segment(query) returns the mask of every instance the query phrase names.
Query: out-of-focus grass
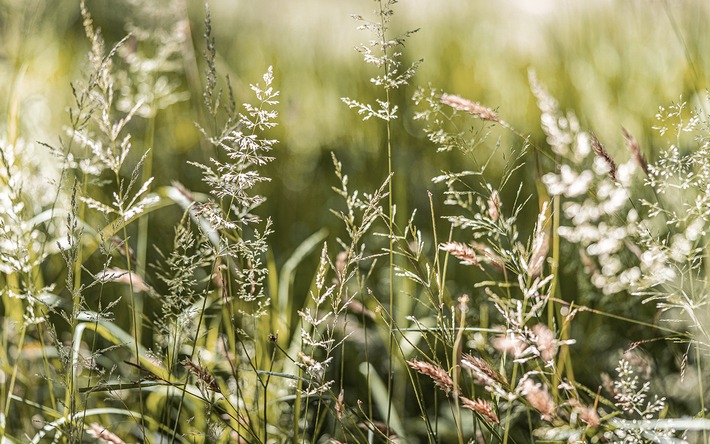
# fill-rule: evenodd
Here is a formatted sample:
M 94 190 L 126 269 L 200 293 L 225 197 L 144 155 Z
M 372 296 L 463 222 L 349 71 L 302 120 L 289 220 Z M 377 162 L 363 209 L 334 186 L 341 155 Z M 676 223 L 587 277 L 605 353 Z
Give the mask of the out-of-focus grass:
M 527 81 L 527 70 L 533 68 L 564 108 L 574 110 L 584 126 L 594 130 L 612 151 L 623 144 L 620 125 L 637 135 L 650 153 L 654 145 L 650 130 L 657 107 L 682 97 L 689 99 L 704 91 L 709 64 L 706 38 L 702 36 L 710 7 L 700 1 L 677 3 L 668 1 L 530 2 L 509 0 L 498 2 L 452 0 L 446 2 L 404 1 L 393 26 L 400 30 L 422 28 L 406 43 L 405 58 L 425 60 L 412 83 L 433 85 L 495 107 L 514 127 L 531 129 L 534 140 L 543 137 L 531 124 L 538 114 Z M 281 124 L 273 135 L 281 141 L 270 175 L 275 179 L 266 192 L 283 198 L 270 200 L 267 212 L 276 220 L 277 257 L 281 257 L 329 218 L 326 211 L 332 199 L 329 150 L 345 155 L 352 173 L 366 182 L 384 174 L 381 131 L 374 125 L 358 125 L 359 117 L 340 102 L 342 96 L 369 98 L 373 90 L 367 80 L 374 75 L 352 48 L 368 37 L 357 30 L 350 14 L 367 15 L 376 5 L 364 0 L 286 2 L 270 0 L 258 2 L 213 1 L 218 54 L 237 91 L 272 63 L 282 92 Z M 3 38 L 1 66 L 2 125 L 6 125 L 16 103 L 27 138 L 49 141 L 61 132 L 62 110 L 70 94 L 69 84 L 81 70 L 85 45 L 75 2 L 5 1 L 0 6 Z M 395 127 L 399 146 L 396 168 L 407 173 L 397 180 L 402 207 L 425 202 L 425 189 L 432 187 L 427 178 L 446 165 L 433 165 L 432 151 L 410 119 L 411 90 L 403 90 L 396 99 L 405 109 Z M 182 118 L 180 105 L 170 111 L 175 122 L 167 132 L 157 128 L 155 157 L 172 172 L 177 168 L 188 187 L 198 187 L 197 174 L 184 164 L 184 158 L 201 158 L 199 139 L 191 118 Z M 89 4 L 110 42 L 125 33 L 121 26 L 131 15 L 130 3 L 95 1 Z M 200 45 L 203 6 L 198 2 L 185 2 L 195 42 Z

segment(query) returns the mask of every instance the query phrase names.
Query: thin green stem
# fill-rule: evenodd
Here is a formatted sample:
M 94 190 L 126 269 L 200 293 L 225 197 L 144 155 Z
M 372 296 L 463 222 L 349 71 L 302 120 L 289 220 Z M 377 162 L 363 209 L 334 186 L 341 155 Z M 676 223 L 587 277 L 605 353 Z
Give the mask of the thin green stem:
M 268 388 L 274 363 L 275 358 L 276 348 L 274 344 L 270 344 L 272 345 L 272 353 L 271 355 L 269 372 L 267 375 L 266 381 L 263 384 L 263 416 L 264 426 L 263 437 L 264 443 L 268 443 L 268 434 L 267 436 L 268 429 L 267 424 L 268 426 Z
M 389 114 L 386 123 L 386 130 L 388 193 L 388 202 L 389 256 L 389 283 L 388 287 L 389 295 L 389 302 L 388 307 L 390 315 L 394 316 L 393 308 L 394 304 L 394 226 L 393 173 L 392 150 L 392 131 L 390 118 Z M 389 430 L 390 425 L 392 404 L 392 397 L 394 381 L 394 360 L 392 355 L 394 338 L 393 334 L 392 321 L 389 325 L 388 356 L 388 363 L 387 392 L 388 406 L 386 418 L 386 423 Z M 381 40 L 383 56 L 387 57 L 387 44 L 385 36 L 386 26 L 385 16 L 386 16 L 382 1 L 378 1 L 381 31 Z M 387 112 L 389 113 L 391 109 L 390 99 L 391 100 L 389 87 L 385 85 L 385 102 L 388 108 Z M 388 61 L 384 62 L 383 67 L 385 78 L 388 79 L 390 75 L 390 65 Z
M 136 274 L 140 277 L 145 278 L 147 253 L 148 247 L 149 225 L 150 213 L 147 213 L 138 219 L 138 232 L 136 250 Z M 156 119 L 155 115 L 151 115 L 147 122 L 147 126 L 144 146 L 149 150 L 145 158 L 142 171 L 142 183 L 149 181 L 152 176 L 154 150 L 153 147 L 155 135 L 155 124 Z M 144 308 L 142 299 L 138 299 L 138 303 L 135 307 L 136 312 L 142 317 Z M 140 341 L 141 335 L 140 330 L 136 336 Z
M 459 391 L 460 365 L 462 350 L 461 352 L 465 323 L 466 311 L 464 306 L 461 303 L 463 309 L 460 312 L 459 330 L 453 345 L 452 353 L 454 390 L 456 394 L 454 397 L 456 419 L 459 444 L 463 444 L 464 440 L 463 437 L 461 411 L 459 402 L 457 396 Z
M 507 444 L 509 438 L 510 424 L 511 417 L 512 413 L 513 403 L 510 403 L 506 412 L 506 418 L 504 422 L 505 425 L 504 428 L 503 444 Z M 510 381 L 515 381 L 517 376 L 518 363 L 514 363 L 512 371 L 512 375 Z
M 565 301 L 551 296 L 548 301 L 558 303 L 569 308 L 570 312 L 573 308 L 581 312 L 586 311 L 603 316 L 650 328 L 672 334 L 677 336 L 680 338 L 687 334 L 673 329 L 626 317 L 602 311 L 585 306 L 580 305 L 576 305 L 572 302 Z
M 550 273 L 554 276 L 550 284 L 549 291 L 549 295 L 555 296 L 559 288 L 558 283 L 559 278 L 558 274 L 560 255 L 560 240 L 558 232 L 560 221 L 560 197 L 557 195 L 553 197 L 552 214 L 552 226 L 551 230 L 552 242 L 552 260 Z M 555 315 L 554 304 L 547 303 L 548 313 L 548 328 L 553 332 L 555 328 Z M 553 396 L 557 397 L 559 384 L 562 371 L 558 368 L 554 375 L 553 381 L 551 385 Z
M 10 407 L 12 400 L 12 396 L 14 389 L 14 387 L 17 377 L 20 359 L 16 359 L 13 366 L 13 370 L 8 390 L 8 399 L 7 399 L 4 411 L 4 417 L 7 418 L 9 414 Z M 24 343 L 26 328 L 23 326 L 20 336 L 20 340 L 18 344 L 18 350 L 22 350 Z
M 142 318 L 136 310 L 136 294 L 133 283 L 131 256 L 130 254 L 126 254 L 126 266 L 128 271 L 129 283 L 129 289 L 131 301 L 132 323 L 134 346 L 134 350 L 137 362 L 140 358 L 140 344 L 139 340 L 140 336 L 139 332 L 142 327 Z M 145 420 L 142 389 L 138 388 L 139 404 L 139 411 L 141 415 L 141 427 L 144 439 L 149 443 L 149 439 L 145 431 Z M 124 225 L 123 230 L 123 242 L 128 244 L 128 238 L 127 229 Z
M 700 413 L 702 414 L 699 416 L 704 418 L 706 414 L 705 405 L 705 398 L 703 381 L 702 366 L 701 356 L 699 347 L 696 345 L 695 349 L 696 353 L 697 368 L 698 376 L 698 391 L 700 399 L 701 408 Z M 707 444 L 708 440 L 707 430 L 703 427 L 703 442 Z

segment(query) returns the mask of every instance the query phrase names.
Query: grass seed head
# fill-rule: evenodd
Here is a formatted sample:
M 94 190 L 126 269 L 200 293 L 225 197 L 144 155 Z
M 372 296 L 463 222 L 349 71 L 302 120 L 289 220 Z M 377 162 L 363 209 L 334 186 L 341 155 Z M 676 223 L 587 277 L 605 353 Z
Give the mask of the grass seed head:
M 603 146 L 599 140 L 593 132 L 590 132 L 590 136 L 592 149 L 595 154 L 600 158 L 604 160 L 608 167 L 608 173 L 611 179 L 615 181 L 617 180 L 616 174 L 617 172 L 617 164 Z
M 345 390 L 341 389 L 336 401 L 335 407 L 336 415 L 339 421 L 343 419 L 343 413 L 345 409 L 344 400 L 344 391 Z
M 455 388 L 453 380 L 447 372 L 442 368 L 436 365 L 419 360 L 406 361 L 410 367 L 419 373 L 429 376 L 440 389 L 444 390 L 447 395 L 452 392 L 456 393 L 457 391 Z
M 600 424 L 600 418 L 596 410 L 593 406 L 589 406 L 582 404 L 579 400 L 575 399 L 571 399 L 568 404 L 577 412 L 579 419 L 590 427 L 598 427 Z
M 487 264 L 492 266 L 500 271 L 505 270 L 505 262 L 503 258 L 491 248 L 484 244 L 479 242 L 472 242 L 470 245 L 475 251 L 478 255 L 478 259 Z
M 538 349 L 542 358 L 545 362 L 549 362 L 556 356 L 558 348 L 558 344 L 554 333 L 545 324 L 536 324 L 532 329 L 534 336 L 535 347 Z
M 622 130 L 627 147 L 635 160 L 644 172 L 648 175 L 648 166 L 644 156 L 641 151 L 640 146 L 638 142 L 626 129 L 622 127 Z
M 484 385 L 489 385 L 494 381 L 503 385 L 507 385 L 506 379 L 491 366 L 488 362 L 481 358 L 466 354 L 464 354 L 461 361 L 462 366 L 472 372 L 477 382 Z
M 445 94 L 442 94 L 440 99 L 442 103 L 449 106 L 453 109 L 466 112 L 480 119 L 485 121 L 500 122 L 500 119 L 496 112 L 489 108 L 484 106 L 477 102 L 474 102 L 456 95 Z
M 502 205 L 498 191 L 494 190 L 491 194 L 490 198 L 488 200 L 488 214 L 493 221 L 498 221 L 500 214 Z
M 193 362 L 186 358 L 182 363 L 185 368 L 199 379 L 204 385 L 207 388 L 211 391 L 218 393 L 222 393 L 215 378 L 208 370 L 204 368 L 200 365 Z
M 462 396 L 459 398 L 463 407 L 469 409 L 478 413 L 484 417 L 487 421 L 495 424 L 499 424 L 500 420 L 489 402 L 479 399 L 473 400 Z
M 479 262 L 475 250 L 469 246 L 465 244 L 458 242 L 448 242 L 440 245 L 440 250 L 446 251 L 450 253 L 458 259 L 459 259 L 462 264 L 467 265 L 473 265 L 483 269 Z
M 551 421 L 556 415 L 556 406 L 547 388 L 538 383 L 536 383 L 527 377 L 522 384 L 522 394 L 533 408 L 539 412 L 543 421 Z

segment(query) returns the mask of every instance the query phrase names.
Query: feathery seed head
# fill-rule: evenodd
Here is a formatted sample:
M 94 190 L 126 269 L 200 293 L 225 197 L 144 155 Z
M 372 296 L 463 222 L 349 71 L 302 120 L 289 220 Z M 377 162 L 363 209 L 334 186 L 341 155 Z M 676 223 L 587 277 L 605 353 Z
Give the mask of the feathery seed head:
M 448 242 L 440 245 L 440 249 L 448 252 L 460 260 L 461 263 L 465 265 L 473 265 L 483 269 L 479 262 L 474 249 L 465 244 L 458 242 Z
M 547 218 L 547 211 L 549 207 L 549 202 L 545 201 L 542 206 L 535 228 L 534 237 L 532 243 L 532 250 L 528 264 L 528 275 L 531 277 L 536 277 L 542 272 L 544 264 L 549 248 L 549 237 L 545 230 L 545 222 Z
M 534 342 L 542 358 L 545 362 L 549 362 L 556 356 L 558 348 L 558 342 L 556 341 L 555 334 L 544 324 L 536 324 L 532 329 L 534 336 Z
M 591 427 L 598 427 L 600 424 L 600 418 L 594 406 L 589 406 L 582 404 L 579 400 L 575 399 L 570 399 L 569 404 L 576 412 L 580 420 L 584 423 Z
M 500 352 L 509 354 L 515 357 L 519 357 L 527 350 L 528 346 L 520 335 L 509 332 L 503 335 L 493 338 L 492 343 L 493 347 Z
M 493 409 L 490 403 L 484 400 L 478 399 L 473 400 L 462 396 L 459 398 L 463 407 L 469 409 L 478 413 L 483 416 L 483 418 L 492 423 L 499 424 L 500 420 Z
M 454 95 L 443 93 L 440 98 L 442 103 L 449 106 L 453 109 L 466 112 L 480 119 L 485 121 L 500 122 L 500 119 L 496 112 L 491 109 L 484 106 L 477 102 L 474 102 L 456 95 Z
M 627 147 L 632 155 L 634 159 L 644 172 L 648 175 L 648 166 L 646 161 L 641 151 L 640 146 L 638 142 L 626 129 L 622 127 L 622 130 Z
M 488 200 L 488 213 L 490 217 L 493 221 L 497 221 L 499 219 L 501 208 L 501 202 L 499 194 L 497 190 L 494 190 L 491 194 L 490 198 Z
M 617 165 L 613 159 L 603 146 L 599 140 L 593 132 L 590 133 L 591 143 L 592 149 L 595 154 L 604 161 L 608 168 L 608 174 L 612 180 L 616 181 Z
M 547 388 L 538 383 L 535 383 L 532 379 L 526 378 L 522 385 L 522 394 L 533 408 L 539 412 L 543 421 L 551 421 L 556 415 L 555 411 L 556 407 L 554 402 Z
M 467 354 L 463 354 L 461 362 L 461 365 L 471 371 L 477 382 L 484 385 L 488 385 L 495 382 L 505 385 L 507 385 L 506 379 L 491 366 L 488 362 L 481 358 Z
M 410 367 L 419 373 L 429 376 L 440 389 L 444 390 L 447 395 L 452 392 L 457 393 L 453 380 L 447 372 L 442 368 L 436 365 L 420 360 L 412 360 L 407 362 Z
M 473 242 L 469 245 L 476 251 L 480 260 L 490 265 L 499 270 L 503 270 L 505 267 L 505 262 L 503 258 L 491 248 L 484 244 L 479 242 Z

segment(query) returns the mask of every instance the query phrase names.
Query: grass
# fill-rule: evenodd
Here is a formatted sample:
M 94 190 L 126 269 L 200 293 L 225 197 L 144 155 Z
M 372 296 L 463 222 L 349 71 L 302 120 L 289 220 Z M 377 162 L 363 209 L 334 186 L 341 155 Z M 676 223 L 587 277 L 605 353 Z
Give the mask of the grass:
M 63 8 L 55 16 L 40 3 L 0 5 L 7 47 L 3 62 L 6 125 L 0 143 L 0 289 L 0 434 L 3 442 L 498 442 L 708 442 L 706 368 L 710 343 L 706 294 L 709 144 L 704 83 L 702 5 L 640 7 L 634 3 L 570 4 L 526 22 L 512 20 L 537 14 L 520 6 L 455 2 L 437 7 L 382 0 L 353 5 L 359 13 L 348 23 L 341 4 L 314 8 L 265 2 L 262 8 L 172 2 L 161 7 L 132 5 L 126 18 L 96 1 Z M 330 39 L 307 36 L 312 54 L 298 54 L 286 43 L 295 23 L 310 24 Z M 60 73 L 62 93 L 31 101 L 44 69 Z M 85 56 L 79 65 L 55 44 L 58 34 Z M 673 39 L 644 31 L 651 25 L 672 31 Z M 234 11 L 245 15 L 243 29 L 229 22 Z M 653 57 L 631 50 L 655 42 Z M 39 32 L 22 40 L 22 24 Z M 538 39 L 542 46 L 516 40 L 518 35 Z M 665 62 L 668 69 L 640 71 Z

